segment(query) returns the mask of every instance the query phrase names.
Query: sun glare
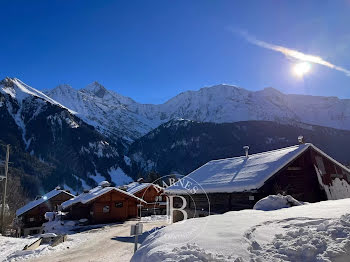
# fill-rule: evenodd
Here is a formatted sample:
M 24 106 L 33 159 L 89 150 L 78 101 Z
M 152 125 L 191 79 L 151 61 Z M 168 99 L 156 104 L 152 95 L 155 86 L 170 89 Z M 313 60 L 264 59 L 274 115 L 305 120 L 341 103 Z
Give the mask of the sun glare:
M 296 76 L 301 77 L 302 77 L 309 72 L 311 68 L 311 64 L 307 62 L 301 62 L 296 64 L 295 64 L 293 68 L 293 71 Z

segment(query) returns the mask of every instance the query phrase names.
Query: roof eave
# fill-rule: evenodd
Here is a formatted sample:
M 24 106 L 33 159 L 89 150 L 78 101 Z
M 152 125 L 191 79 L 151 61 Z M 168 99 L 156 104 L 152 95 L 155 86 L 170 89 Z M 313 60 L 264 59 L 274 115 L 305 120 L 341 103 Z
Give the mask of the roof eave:
M 350 169 L 345 166 L 327 154 L 323 151 L 312 144 L 310 144 L 313 149 L 319 153 L 327 158 L 331 161 L 335 163 L 344 169 L 348 172 L 350 173 Z
M 46 202 L 60 194 L 63 193 L 67 194 L 73 197 L 75 196 L 73 195 L 68 192 L 64 190 L 60 190 L 62 191 L 58 193 L 57 194 L 52 196 L 44 201 L 38 204 L 23 212 L 19 214 L 18 214 L 16 210 L 16 217 L 18 217 L 28 212 L 38 206 Z M 27 204 L 27 205 L 31 203 L 32 201 Z
M 129 193 L 124 191 L 117 188 L 110 188 L 110 189 L 103 193 L 104 194 L 98 195 L 92 198 L 87 201 L 81 201 L 75 202 L 69 205 L 64 207 L 65 208 L 61 207 L 65 210 L 70 207 L 77 204 L 81 203 L 81 204 L 85 205 L 102 196 L 112 191 L 115 191 L 126 195 L 130 197 L 134 198 L 139 201 L 142 202 L 147 203 L 147 202 Z

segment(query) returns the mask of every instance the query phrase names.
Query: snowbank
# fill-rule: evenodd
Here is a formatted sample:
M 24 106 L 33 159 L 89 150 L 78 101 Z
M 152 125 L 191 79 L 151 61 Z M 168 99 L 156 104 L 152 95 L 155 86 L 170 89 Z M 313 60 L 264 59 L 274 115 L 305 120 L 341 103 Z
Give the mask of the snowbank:
M 165 215 L 153 215 L 149 216 L 141 217 L 141 222 L 147 222 L 162 221 L 166 221 L 170 220 L 169 216 Z
M 6 237 L 0 236 L 0 261 L 7 261 L 6 258 L 7 257 L 12 254 L 18 251 L 23 249 L 25 245 L 28 245 L 34 242 L 37 238 L 30 237 L 26 238 L 18 238 Z
M 300 202 L 289 195 L 284 196 L 280 194 L 276 195 L 271 195 L 264 198 L 260 200 L 254 205 L 253 209 L 258 210 L 268 211 L 281 209 L 284 208 L 288 208 L 290 207 L 303 205 L 303 202 Z
M 55 221 L 50 221 L 43 224 L 44 229 L 42 230 L 46 233 L 66 234 L 68 234 L 72 233 L 73 229 L 75 229 L 75 227 L 76 223 L 73 221 L 65 221 L 53 220 Z
M 350 199 L 344 199 L 297 206 L 273 211 L 245 210 L 206 217 L 191 219 L 181 223 L 176 223 L 153 233 L 144 241 L 142 245 L 132 258 L 132 262 L 159 261 L 234 261 L 238 262 L 251 261 L 306 261 L 314 262 L 347 261 L 350 254 Z M 193 227 L 207 223 L 204 231 L 198 232 L 197 236 L 193 238 Z

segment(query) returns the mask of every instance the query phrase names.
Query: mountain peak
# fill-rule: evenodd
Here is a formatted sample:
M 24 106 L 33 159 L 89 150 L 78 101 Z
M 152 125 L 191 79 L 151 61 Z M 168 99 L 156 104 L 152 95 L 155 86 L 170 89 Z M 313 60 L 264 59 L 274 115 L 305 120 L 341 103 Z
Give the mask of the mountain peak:
M 0 81 L 0 85 L 4 86 L 5 87 L 12 87 L 14 86 L 14 82 L 15 78 L 13 79 L 9 77 L 5 77 L 4 79 Z
M 55 88 L 64 89 L 73 89 L 71 85 L 67 84 L 61 84 L 59 85 Z
M 96 81 L 94 81 L 94 82 L 86 86 L 85 88 L 81 89 L 81 91 L 90 93 L 98 97 L 103 98 L 108 91 L 105 87 L 98 82 Z
M 272 87 L 267 87 L 262 90 L 266 92 L 277 93 L 282 94 L 280 91 Z
M 69 93 L 73 92 L 74 93 L 78 91 L 74 89 L 71 85 L 67 84 L 61 84 L 59 85 L 54 88 L 50 90 L 45 90 L 44 93 L 48 93 L 49 95 L 56 92 L 57 94 L 57 92 L 62 93 Z

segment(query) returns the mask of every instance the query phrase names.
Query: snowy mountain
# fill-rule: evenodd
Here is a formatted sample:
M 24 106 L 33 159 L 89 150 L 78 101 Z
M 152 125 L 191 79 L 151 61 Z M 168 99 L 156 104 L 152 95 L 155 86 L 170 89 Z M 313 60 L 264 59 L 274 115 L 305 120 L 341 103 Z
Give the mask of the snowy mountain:
M 110 136 L 120 136 L 127 140 L 132 141 L 140 137 L 161 124 L 173 119 L 183 118 L 200 122 L 228 123 L 232 122 L 254 120 L 265 120 L 283 123 L 303 123 L 350 130 L 350 99 L 341 99 L 334 97 L 324 97 L 301 95 L 290 95 L 284 94 L 272 88 L 267 88 L 263 90 L 254 92 L 233 86 L 221 85 L 203 88 L 198 91 L 188 91 L 180 94 L 163 104 L 157 105 L 137 103 L 133 100 L 106 89 L 96 82 L 83 89 L 76 90 L 67 85 L 59 86 L 47 92 L 47 95 L 69 108 L 77 112 L 78 116 Z
M 138 104 L 130 98 L 122 96 L 112 91 L 109 91 L 97 82 L 95 82 L 82 89 L 77 90 L 68 85 L 61 85 L 51 90 L 47 91 L 47 95 L 78 113 L 76 115 L 91 125 L 93 125 L 98 130 L 112 139 L 119 137 L 123 138 L 127 142 L 143 135 L 159 125 L 159 121 L 153 121 L 150 119 L 139 114 L 136 108 L 138 108 Z
M 126 176 L 120 166 L 124 164 L 123 153 L 126 149 L 117 139 L 112 141 L 98 132 L 92 127 L 76 116 L 75 112 L 63 106 L 59 103 L 17 79 L 6 78 L 0 82 L 0 123 L 1 127 L 0 136 L 0 142 L 11 144 L 12 151 L 11 158 L 15 162 L 13 166 L 17 168 L 22 168 L 24 173 L 29 176 L 30 181 L 22 179 L 25 188 L 34 184 L 37 191 L 41 188 L 50 189 L 58 185 L 62 185 L 76 191 L 80 191 L 85 187 L 93 186 L 106 179 L 120 185 L 133 180 Z M 40 192 L 30 192 L 34 194 Z

